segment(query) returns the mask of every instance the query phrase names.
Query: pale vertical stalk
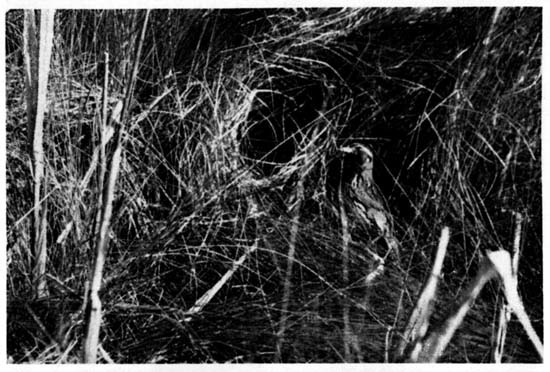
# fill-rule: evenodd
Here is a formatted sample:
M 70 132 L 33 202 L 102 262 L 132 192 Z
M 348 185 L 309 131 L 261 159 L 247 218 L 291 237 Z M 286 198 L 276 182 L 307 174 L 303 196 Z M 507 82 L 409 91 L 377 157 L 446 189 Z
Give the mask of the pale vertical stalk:
M 34 10 L 24 10 L 24 17 L 23 44 L 23 49 L 25 73 L 25 87 L 27 108 L 27 141 L 29 153 L 33 156 L 32 148 L 36 115 L 36 99 L 38 91 L 38 82 L 37 78 L 38 72 L 38 55 L 37 57 L 38 45 L 35 15 Z
M 519 260 L 521 240 L 522 230 L 523 217 L 521 213 L 517 212 L 514 213 L 515 217 L 515 229 L 513 246 L 512 259 L 512 273 L 513 277 L 517 280 L 518 271 L 519 267 Z
M 494 362 L 497 364 L 502 364 L 502 357 L 504 354 L 504 347 L 506 338 L 507 330 L 507 326 L 510 319 L 511 311 L 509 307 L 504 298 L 501 299 L 502 303 L 499 312 L 499 321 L 496 338 L 496 342 L 493 353 Z
M 501 251 L 493 252 L 488 256 L 498 272 L 502 281 L 506 298 L 509 306 L 516 316 L 522 325 L 529 338 L 535 347 L 542 361 L 544 357 L 543 345 L 540 339 L 534 329 L 526 312 L 522 301 L 518 291 L 518 280 L 517 276 L 519 259 L 519 249 L 521 237 L 521 231 L 520 227 L 522 222 L 522 216 L 518 213 L 516 216 L 516 228 L 513 251 L 513 257 L 510 258 L 508 251 Z
M 412 344 L 419 342 L 422 337 L 424 337 L 428 329 L 430 317 L 432 313 L 443 263 L 445 257 L 450 235 L 449 229 L 446 225 L 442 230 L 433 266 L 430 275 L 427 280 L 413 310 L 409 319 L 403 336 L 397 348 L 396 359 L 399 360 L 405 356 L 406 349 Z
M 108 235 L 110 227 L 110 220 L 112 212 L 112 207 L 124 144 L 123 138 L 123 134 L 125 118 L 132 96 L 139 65 L 139 61 L 150 11 L 146 10 L 145 16 L 137 49 L 134 60 L 134 65 L 129 80 L 129 85 L 126 92 L 125 103 L 121 116 L 120 123 L 117 124 L 116 133 L 116 147 L 110 161 L 109 168 L 108 178 L 103 197 L 103 205 L 99 227 L 96 239 L 96 254 L 90 287 L 88 307 L 86 311 L 86 331 L 83 348 L 83 359 L 84 363 L 96 363 L 98 348 L 99 336 L 102 314 L 102 304 L 99 295 L 107 252 Z
M 304 178 L 302 177 L 298 182 L 296 190 L 296 202 L 294 209 L 290 235 L 289 249 L 287 259 L 287 265 L 283 293 L 281 317 L 279 328 L 277 335 L 275 362 L 282 362 L 282 348 L 284 344 L 284 337 L 286 330 L 286 323 L 290 297 L 293 268 L 299 225 L 301 206 L 304 196 Z
M 424 363 L 435 363 L 442 354 L 453 336 L 456 330 L 461 324 L 466 314 L 469 310 L 482 289 L 486 283 L 497 275 L 497 272 L 490 261 L 485 258 L 476 277 L 462 294 L 448 316 L 445 317 L 445 321 L 425 338 L 421 344 L 417 344 L 418 348 L 412 353 L 409 361 Z
M 106 164 L 105 150 L 106 144 L 107 117 L 108 113 L 107 110 L 108 98 L 109 76 L 109 54 L 106 52 L 104 56 L 105 58 L 104 62 L 105 64 L 104 78 L 103 93 L 102 120 L 100 121 L 99 136 L 100 143 L 99 156 L 99 185 L 103 185 L 105 176 Z
M 493 353 L 495 363 L 500 364 L 502 361 L 502 357 L 504 354 L 504 349 L 509 321 L 510 321 L 512 310 L 509 304 L 503 300 L 500 308 L 499 317 L 499 321 L 496 339 L 496 344 Z M 521 227 L 523 220 L 521 213 L 514 213 L 515 219 L 515 228 L 512 257 L 512 275 L 515 281 L 517 280 L 517 276 L 519 264 L 519 254 L 521 239 Z
M 34 258 L 33 269 L 33 280 L 37 297 L 44 297 L 48 295 L 46 279 L 47 242 L 46 238 L 47 224 L 47 215 L 46 201 L 43 205 L 39 202 L 46 193 L 44 181 L 45 175 L 43 142 L 44 132 L 44 115 L 47 98 L 47 85 L 53 40 L 54 10 L 42 10 L 40 17 L 40 40 L 39 45 L 36 37 L 35 16 L 33 10 L 26 10 L 24 19 L 24 49 L 27 96 L 28 133 L 33 170 L 33 189 L 34 197 L 32 231 L 32 250 Z
M 38 85 L 37 106 L 34 136 L 33 141 L 33 149 L 35 165 L 35 201 L 46 194 L 46 186 L 44 182 L 45 175 L 43 142 L 44 130 L 44 115 L 47 98 L 47 93 L 48 79 L 53 41 L 53 31 L 55 10 L 41 10 L 40 25 L 40 33 L 39 54 Z M 46 202 L 41 210 L 40 229 L 37 242 L 38 254 L 36 265 L 36 271 L 37 287 L 36 289 L 38 297 L 43 297 L 48 295 L 46 279 L 47 242 L 46 238 L 47 222 L 47 206 Z M 39 206 L 35 204 L 35 208 Z
M 421 340 L 415 344 L 409 355 L 409 362 L 437 362 L 453 336 L 456 330 L 461 324 L 465 316 L 486 283 L 493 278 L 500 277 L 508 304 L 517 317 L 540 356 L 543 360 L 543 344 L 533 328 L 517 290 L 517 278 L 513 273 L 513 260 L 508 252 L 504 250 L 488 251 L 482 261 L 476 277 L 462 294 L 442 323 Z
M 528 337 L 531 341 L 537 352 L 542 361 L 544 358 L 544 347 L 533 326 L 525 310 L 525 308 L 517 290 L 517 283 L 515 283 L 514 288 L 506 288 L 508 286 L 505 284 L 505 290 L 507 300 L 511 308 L 515 314 L 519 321 L 523 327 Z M 506 279 L 502 281 L 506 283 Z
M 342 275 L 343 285 L 347 295 L 347 290 L 349 283 L 349 244 L 350 240 L 349 223 L 345 210 L 343 196 L 342 187 L 340 186 L 338 191 L 339 207 L 340 218 L 342 233 Z M 348 363 L 352 361 L 351 347 L 352 345 L 352 333 L 349 316 L 350 310 L 350 304 L 346 296 L 344 299 L 343 308 L 343 322 L 344 328 L 343 333 L 344 361 Z
M 105 51 L 104 58 L 105 67 L 104 76 L 104 80 L 102 101 L 102 116 L 99 122 L 98 135 L 99 133 L 99 150 L 98 154 L 99 159 L 98 180 L 98 190 L 100 190 L 98 194 L 98 200 L 94 234 L 98 232 L 100 226 L 103 202 L 103 194 L 101 190 L 103 191 L 106 168 L 106 164 L 105 149 L 106 145 L 107 115 L 108 92 L 109 72 L 109 54 Z
M 85 338 L 84 343 L 84 363 L 96 363 L 97 351 L 102 312 L 102 304 L 99 296 L 99 292 L 101 285 L 103 271 L 106 255 L 107 240 L 112 210 L 112 205 L 120 164 L 122 149 L 121 143 L 118 145 L 113 154 L 110 165 L 109 176 L 106 188 L 104 206 L 99 230 L 97 234 L 96 249 L 96 254 L 89 295 L 89 306 L 86 312 L 88 318 Z

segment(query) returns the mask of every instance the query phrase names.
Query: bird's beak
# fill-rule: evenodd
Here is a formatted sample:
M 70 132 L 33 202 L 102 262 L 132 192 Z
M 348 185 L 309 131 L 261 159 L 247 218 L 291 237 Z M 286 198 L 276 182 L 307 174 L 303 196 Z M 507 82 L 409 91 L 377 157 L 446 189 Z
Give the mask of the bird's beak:
M 352 154 L 354 152 L 352 148 L 347 146 L 343 146 L 343 147 L 338 148 L 339 151 L 347 154 Z

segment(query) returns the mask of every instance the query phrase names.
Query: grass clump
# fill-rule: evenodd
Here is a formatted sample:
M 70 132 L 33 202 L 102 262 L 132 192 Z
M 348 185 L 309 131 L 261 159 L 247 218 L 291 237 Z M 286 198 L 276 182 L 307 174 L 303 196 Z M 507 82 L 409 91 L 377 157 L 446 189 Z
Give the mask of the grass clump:
M 125 145 L 111 219 L 110 242 L 102 287 L 103 315 L 100 361 L 121 363 L 226 362 L 385 362 L 396 346 L 421 284 L 429 273 L 441 226 L 449 225 L 452 231 L 436 309 L 444 309 L 474 274 L 482 251 L 511 248 L 515 211 L 526 217 L 519 273 L 520 290 L 536 330 L 542 335 L 542 234 L 540 137 L 541 97 L 541 9 L 535 8 L 367 8 L 363 9 L 332 9 L 152 10 L 145 36 L 136 85 L 124 134 Z M 82 304 L 94 252 L 96 201 L 103 188 L 98 183 L 94 160 L 101 117 L 104 51 L 110 54 L 108 116 L 113 119 L 123 98 L 140 30 L 140 14 L 129 10 L 70 10 L 57 12 L 45 128 L 45 174 L 49 192 L 47 222 L 49 298 L 32 299 L 29 213 L 33 205 L 28 154 L 21 54 L 22 12 L 10 11 L 6 18 L 8 314 L 8 354 L 13 362 L 78 362 L 84 330 Z M 349 213 L 349 254 L 344 264 L 337 192 L 342 177 L 339 148 L 357 143 L 370 147 L 374 155 L 373 177 L 389 209 L 401 255 L 385 257 L 384 272 L 365 285 L 365 276 L 375 271 L 386 250 L 375 229 Z M 441 359 L 447 362 L 490 362 L 499 291 L 496 285 L 485 290 Z M 536 362 L 539 358 L 516 323 L 511 322 L 504 361 Z M 246 258 L 199 312 L 188 314 L 199 298 L 214 287 L 244 254 Z M 344 351 L 345 322 L 351 328 L 351 356 Z M 350 276 L 343 281 L 342 266 L 346 265 Z M 341 317 L 345 305 L 349 310 L 347 322 Z M 350 198 L 346 210 L 356 208 Z

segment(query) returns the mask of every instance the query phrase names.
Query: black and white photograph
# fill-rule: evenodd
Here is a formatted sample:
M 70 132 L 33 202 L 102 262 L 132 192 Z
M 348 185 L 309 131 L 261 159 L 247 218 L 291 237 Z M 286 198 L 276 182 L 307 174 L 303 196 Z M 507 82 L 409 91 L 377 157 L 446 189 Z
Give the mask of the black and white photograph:
M 2 131 L 2 205 L 5 353 L 5 364 L 332 364 L 461 363 L 484 364 L 527 364 L 538 371 L 544 362 L 543 265 L 542 74 L 543 6 L 468 7 L 444 6 L 399 6 L 269 7 L 269 2 L 258 7 L 146 8 L 50 8 L 44 3 L 33 8 L 10 1 L 3 16 L 5 104 Z

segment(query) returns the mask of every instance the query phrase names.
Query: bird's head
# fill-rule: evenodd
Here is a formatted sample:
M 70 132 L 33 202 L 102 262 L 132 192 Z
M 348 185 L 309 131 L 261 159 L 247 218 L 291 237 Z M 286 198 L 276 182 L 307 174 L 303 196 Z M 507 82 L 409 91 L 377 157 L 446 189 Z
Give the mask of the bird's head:
M 353 157 L 354 161 L 360 170 L 372 170 L 373 166 L 373 154 L 371 150 L 366 146 L 358 143 L 355 143 L 349 146 L 343 146 L 338 149 L 342 154 Z

